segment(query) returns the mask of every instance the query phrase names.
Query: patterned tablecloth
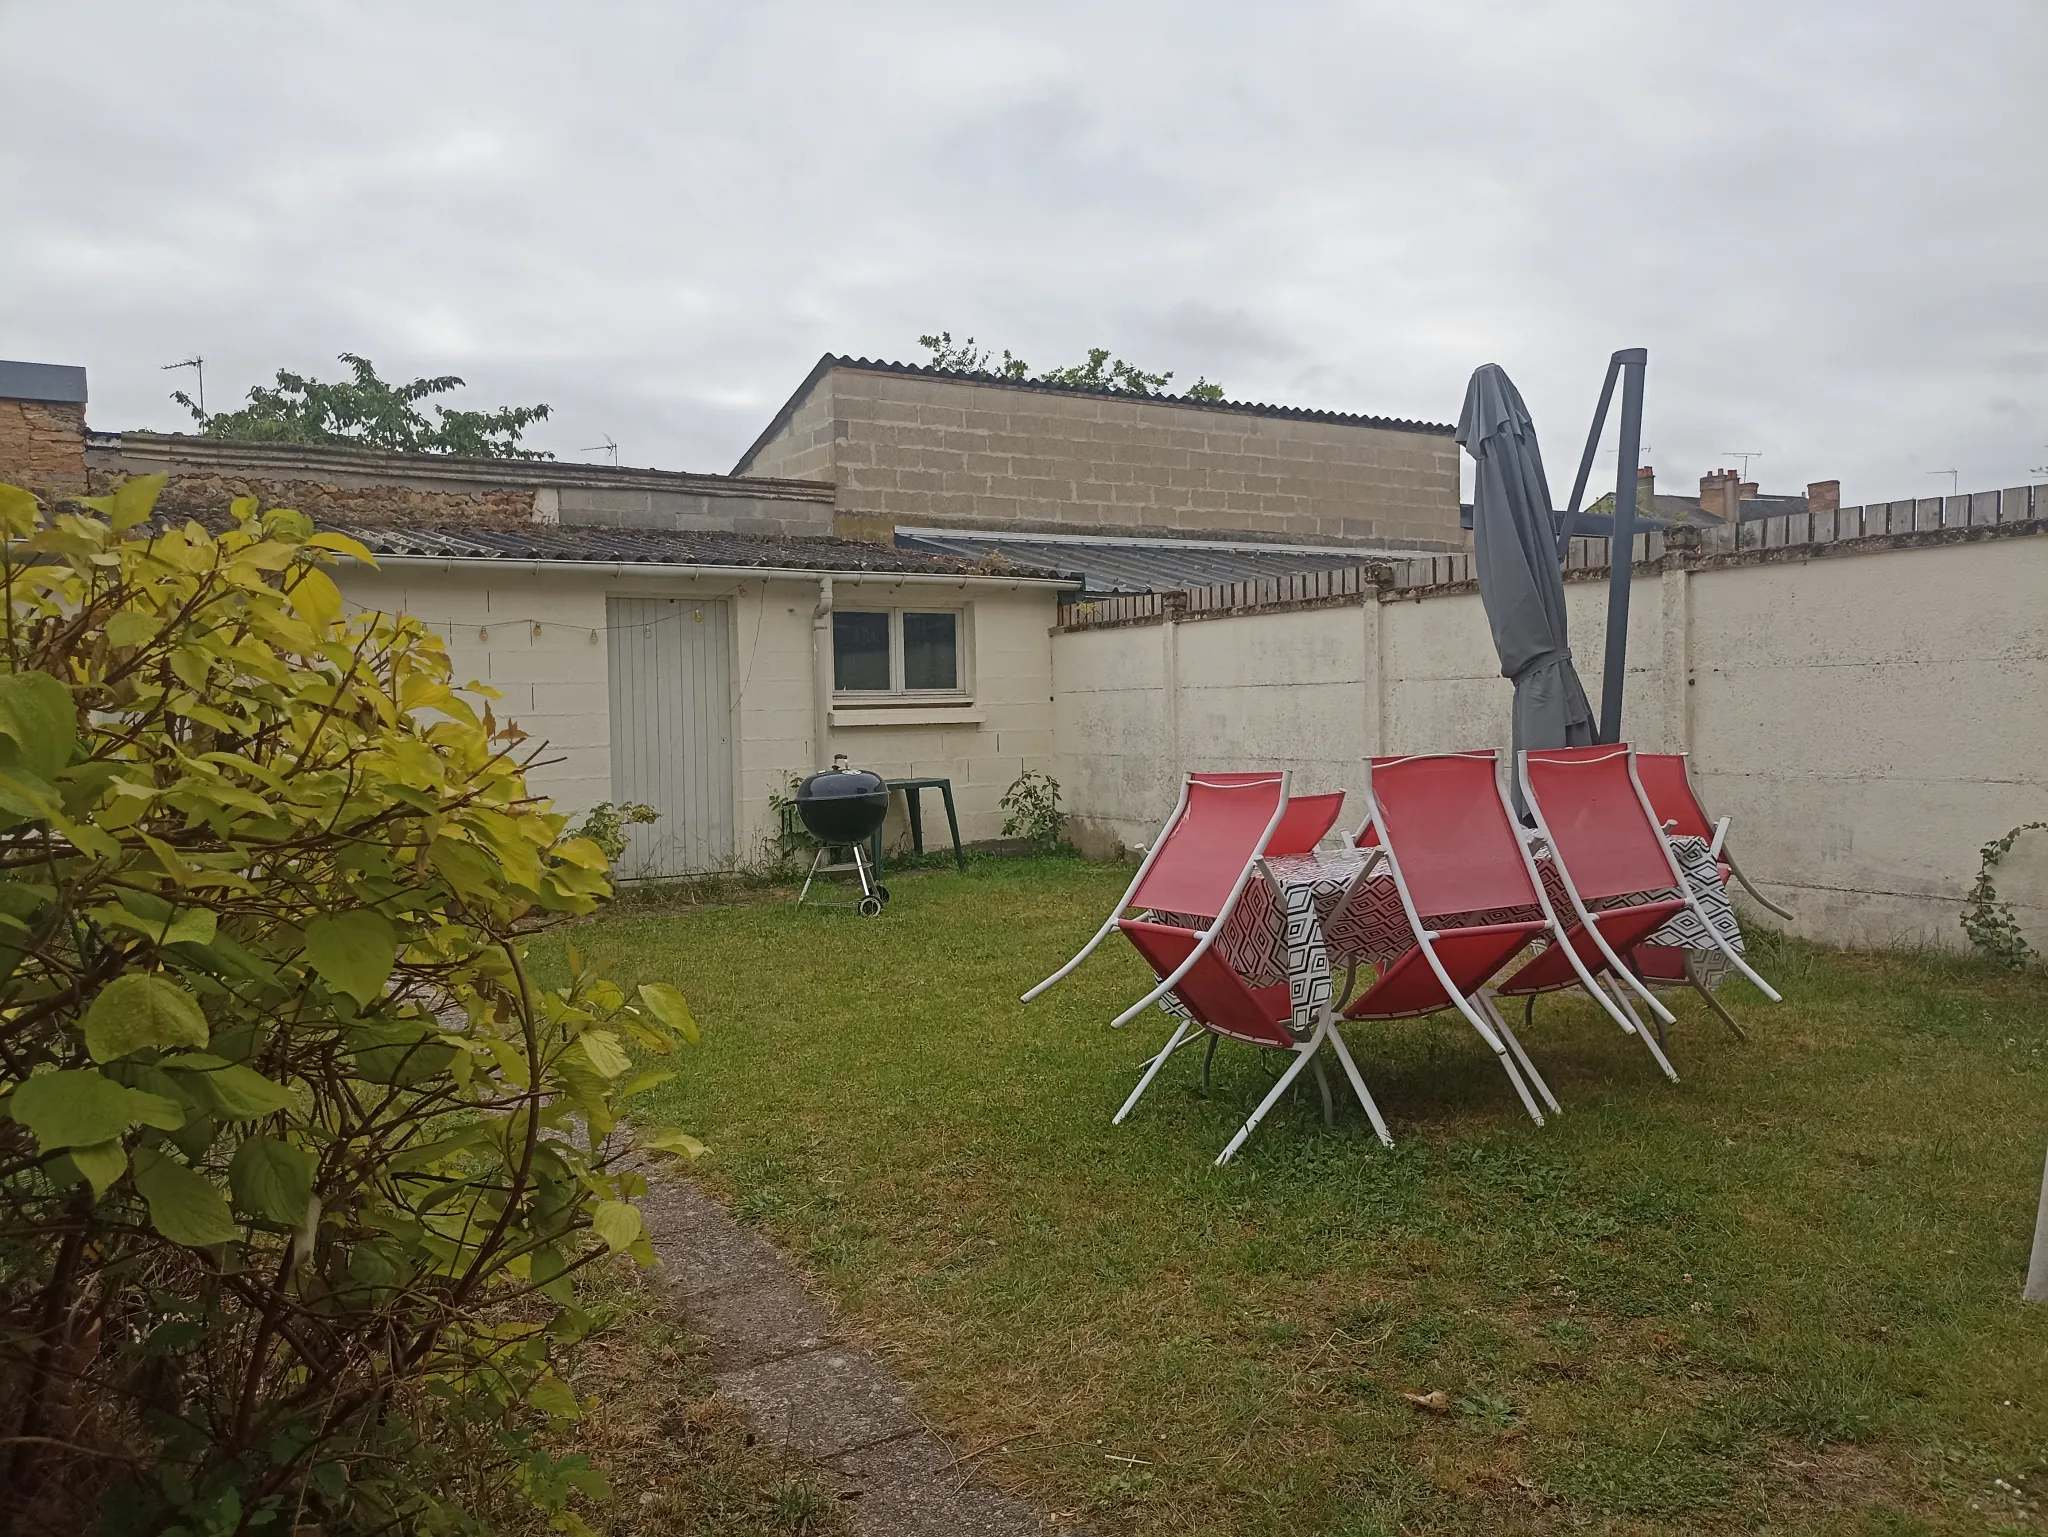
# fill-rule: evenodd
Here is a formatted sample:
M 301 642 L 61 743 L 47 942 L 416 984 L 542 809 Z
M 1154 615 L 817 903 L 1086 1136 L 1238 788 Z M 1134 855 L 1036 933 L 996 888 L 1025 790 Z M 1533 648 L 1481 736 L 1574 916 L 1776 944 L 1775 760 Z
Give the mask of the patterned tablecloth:
M 1288 983 L 1296 1033 L 1305 1037 L 1334 996 L 1333 968 L 1389 963 L 1408 951 L 1411 935 L 1394 882 L 1373 849 L 1338 848 L 1269 859 L 1264 863 L 1271 880 L 1252 880 L 1216 941 L 1215 952 L 1254 988 Z M 1709 924 L 1739 954 L 1743 942 L 1719 868 L 1703 838 L 1675 838 L 1671 846 Z M 1676 915 L 1644 943 L 1705 952 L 1720 965 L 1707 967 L 1708 980 L 1726 965 L 1701 919 L 1687 909 Z M 1422 915 L 1432 929 L 1534 920 L 1542 915 L 1534 906 L 1474 913 Z M 1571 907 L 1553 862 L 1539 848 L 1536 863 L 1554 910 L 1568 915 Z M 1668 898 L 1679 893 L 1671 888 L 1602 901 L 1596 908 Z M 1204 930 L 1209 920 L 1156 911 L 1152 919 Z M 1159 1004 L 1169 1014 L 1186 1018 L 1186 1012 L 1170 995 Z M 1374 866 L 1362 881 L 1357 877 L 1370 860 Z

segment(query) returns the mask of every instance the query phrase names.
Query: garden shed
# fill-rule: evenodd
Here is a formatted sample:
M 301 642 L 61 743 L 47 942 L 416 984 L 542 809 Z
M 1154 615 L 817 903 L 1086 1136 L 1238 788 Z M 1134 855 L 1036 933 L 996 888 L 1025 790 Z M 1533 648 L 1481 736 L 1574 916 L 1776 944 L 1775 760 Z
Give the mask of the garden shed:
M 459 681 L 488 683 L 499 695 L 495 710 L 547 745 L 531 782 L 572 813 L 606 800 L 653 805 L 661 820 L 636 829 L 623 868 L 631 878 L 673 877 L 754 862 L 772 850 L 782 825 L 772 802 L 835 752 L 889 777 L 947 778 L 953 785 L 966 840 L 1000 837 L 1002 792 L 1026 769 L 1052 767 L 1051 631 L 1062 576 L 1023 567 L 991 574 L 964 561 L 827 538 L 530 524 L 510 527 L 355 528 L 379 566 L 349 565 L 338 578 L 352 608 L 411 613 L 446 639 Z

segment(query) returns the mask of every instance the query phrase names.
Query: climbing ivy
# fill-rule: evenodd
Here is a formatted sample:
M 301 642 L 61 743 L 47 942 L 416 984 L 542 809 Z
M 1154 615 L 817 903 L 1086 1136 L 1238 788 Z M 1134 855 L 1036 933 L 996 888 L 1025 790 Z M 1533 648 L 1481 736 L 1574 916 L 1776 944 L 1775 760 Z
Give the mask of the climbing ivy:
M 2020 825 L 1982 847 L 1980 869 L 1964 903 L 1960 923 L 1973 946 L 1988 959 L 2007 969 L 2019 971 L 2042 959 L 2025 938 L 2010 904 L 1999 898 L 1991 873 L 2004 860 L 2021 836 L 2028 831 L 2048 830 L 2048 822 L 2035 821 Z

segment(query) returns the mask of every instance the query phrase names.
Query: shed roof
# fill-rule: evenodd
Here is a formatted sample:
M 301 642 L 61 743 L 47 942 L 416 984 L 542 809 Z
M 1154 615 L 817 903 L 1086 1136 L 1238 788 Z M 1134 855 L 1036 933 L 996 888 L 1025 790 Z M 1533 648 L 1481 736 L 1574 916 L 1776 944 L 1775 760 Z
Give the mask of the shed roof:
M 1206 411 L 1447 436 L 1454 436 L 1456 429 L 1450 424 L 1251 402 L 1201 400 L 1171 395 L 1139 396 L 1127 392 L 1098 390 L 1056 382 L 934 368 L 930 366 L 829 354 L 822 357 L 732 469 L 732 475 L 743 475 L 756 456 L 784 427 L 821 379 L 834 369 L 919 377 L 959 384 L 1105 399 L 1132 404 L 1151 404 Z
M 523 527 L 343 528 L 377 556 L 444 559 L 461 562 L 633 564 L 837 572 L 872 572 L 1072 582 L 1073 576 L 1050 568 L 1045 561 L 1025 562 L 984 556 L 969 558 L 827 537 L 774 537 L 730 533 L 537 524 Z

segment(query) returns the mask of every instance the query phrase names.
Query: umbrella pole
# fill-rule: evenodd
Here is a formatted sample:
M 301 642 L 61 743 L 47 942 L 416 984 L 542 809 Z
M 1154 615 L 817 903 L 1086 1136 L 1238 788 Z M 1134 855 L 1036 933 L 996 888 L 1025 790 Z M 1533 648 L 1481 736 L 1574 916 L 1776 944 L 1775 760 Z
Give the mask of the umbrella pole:
M 1582 501 L 1594 462 L 1610 405 L 1616 376 L 1621 366 L 1621 353 L 1611 357 L 1565 515 L 1556 532 L 1560 568 L 1565 564 Z
M 1610 576 L 1599 739 L 1608 743 L 1620 742 L 1626 656 L 1644 383 L 1647 349 L 1633 348 L 1614 353 L 1613 363 L 1621 366 L 1623 387 L 1616 492 L 1610 548 Z

